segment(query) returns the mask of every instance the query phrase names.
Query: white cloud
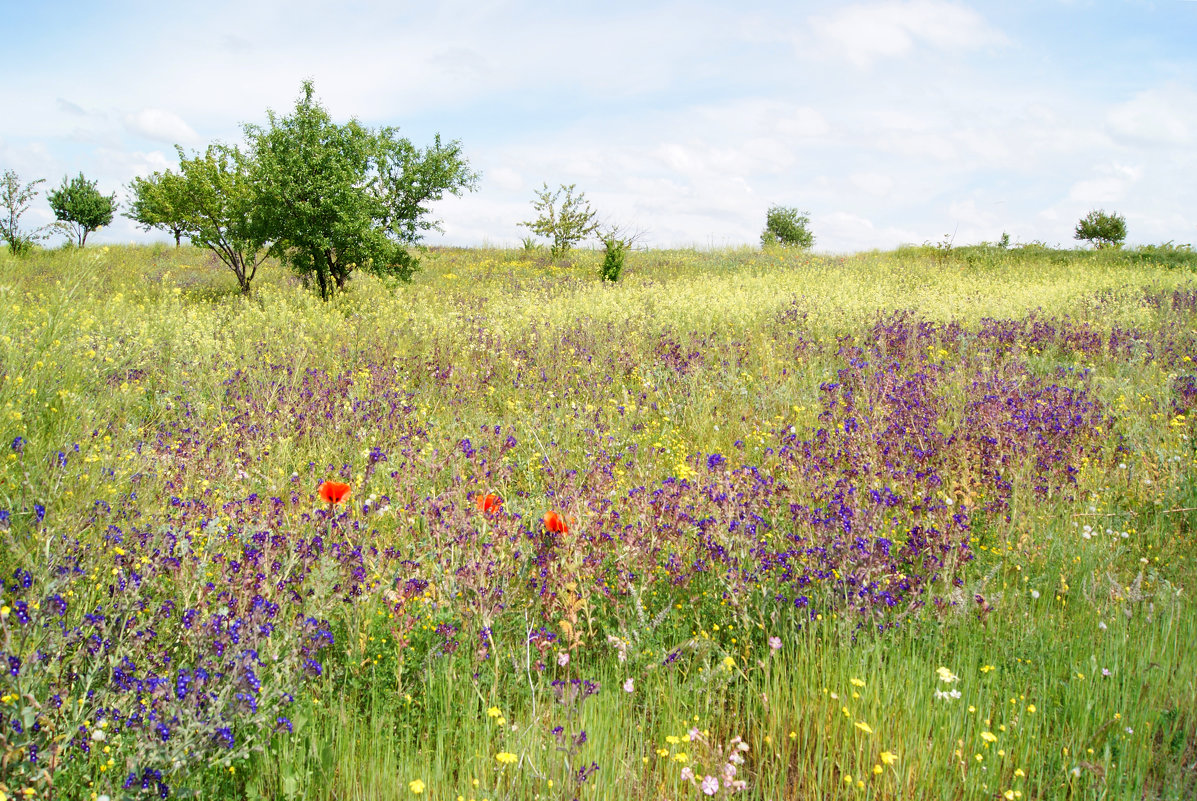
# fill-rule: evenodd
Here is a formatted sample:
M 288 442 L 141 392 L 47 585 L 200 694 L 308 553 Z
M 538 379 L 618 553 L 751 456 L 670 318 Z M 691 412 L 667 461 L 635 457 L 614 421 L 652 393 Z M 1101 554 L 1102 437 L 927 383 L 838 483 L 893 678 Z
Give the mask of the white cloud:
M 1197 91 L 1187 87 L 1172 85 L 1164 87 L 1154 88 L 1139 93 L 1131 100 L 1111 108 L 1106 115 L 1106 127 L 1115 138 L 1130 144 L 1141 144 L 1190 147 L 1197 143 Z
M 171 112 L 159 109 L 147 108 L 138 112 L 124 116 L 124 124 L 128 131 L 144 138 L 169 144 L 194 145 L 202 141 L 201 137 L 179 116 Z
M 1006 36 L 988 24 L 980 14 L 962 5 L 938 0 L 909 0 L 903 3 L 894 1 L 854 5 L 840 8 L 830 15 L 812 17 L 810 21 L 819 54 L 838 56 L 860 67 L 868 67 L 878 60 L 908 55 L 918 47 L 927 47 L 938 50 L 963 51 L 1008 44 Z

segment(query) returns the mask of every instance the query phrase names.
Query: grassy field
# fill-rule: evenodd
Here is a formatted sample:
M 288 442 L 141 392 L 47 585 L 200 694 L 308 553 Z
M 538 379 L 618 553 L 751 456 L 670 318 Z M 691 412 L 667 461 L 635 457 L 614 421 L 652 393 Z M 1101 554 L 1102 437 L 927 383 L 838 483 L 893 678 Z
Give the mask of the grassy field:
M 1197 267 L 1186 254 L 927 247 L 841 257 L 750 251 L 635 251 L 618 285 L 598 281 L 596 252 L 556 266 L 527 251 L 432 250 L 411 285 L 360 277 L 327 305 L 269 264 L 248 298 L 203 250 L 101 246 L 0 262 L 0 798 L 571 799 L 1176 799 L 1197 797 L 1196 447 Z M 330 505 L 317 493 L 325 480 L 349 484 L 348 500 Z

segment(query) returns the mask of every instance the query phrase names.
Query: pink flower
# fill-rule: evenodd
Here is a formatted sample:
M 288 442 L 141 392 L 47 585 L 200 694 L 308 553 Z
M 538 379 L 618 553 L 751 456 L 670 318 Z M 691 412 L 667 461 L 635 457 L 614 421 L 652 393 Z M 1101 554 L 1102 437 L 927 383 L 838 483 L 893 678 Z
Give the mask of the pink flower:
M 632 678 L 628 678 L 622 685 L 623 690 L 628 693 L 634 693 L 634 681 Z
M 706 775 L 703 780 L 700 786 L 701 789 L 706 795 L 711 796 L 715 795 L 719 789 L 719 781 L 714 775 Z
M 567 651 L 563 651 L 558 654 L 557 662 L 561 667 L 567 666 L 570 660 L 570 656 Z
M 686 766 L 681 769 L 680 776 L 681 779 L 693 782 L 694 780 L 694 775 L 692 769 L 688 766 Z
M 782 646 L 782 642 L 780 638 L 776 636 L 773 636 L 768 639 L 768 643 L 771 649 L 775 651 L 780 650 Z

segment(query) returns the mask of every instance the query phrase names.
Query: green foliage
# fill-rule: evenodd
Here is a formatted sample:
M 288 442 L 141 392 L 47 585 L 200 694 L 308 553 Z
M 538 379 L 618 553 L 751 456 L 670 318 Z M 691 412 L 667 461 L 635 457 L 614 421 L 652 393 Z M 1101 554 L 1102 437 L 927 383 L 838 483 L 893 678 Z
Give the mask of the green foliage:
M 762 247 L 777 246 L 807 249 L 813 247 L 815 238 L 809 227 L 810 223 L 809 212 L 800 212 L 797 208 L 778 206 L 773 206 L 767 211 L 766 224 L 761 236 Z
M 258 220 L 251 162 L 238 148 L 216 144 L 208 147 L 204 155 L 186 158 L 180 148 L 180 174 L 159 182 L 159 188 L 166 187 L 172 222 L 196 244 L 210 249 L 234 274 L 243 293 L 249 293 L 257 268 L 266 257 L 265 240 Z
M 613 237 L 607 237 L 603 239 L 604 245 L 604 259 L 599 271 L 600 277 L 603 281 L 617 282 L 621 274 L 629 247 L 625 242 Z
M 600 279 L 605 282 L 615 282 L 619 280 L 628 252 L 640 237 L 641 233 L 630 234 L 616 225 L 602 235 L 601 240 L 604 246 L 603 261 L 599 270 Z
M 23 185 L 18 175 L 14 171 L 6 170 L 0 188 L 0 209 L 4 213 L 0 220 L 0 240 L 4 241 L 13 255 L 21 255 L 30 251 L 35 243 L 42 238 L 41 229 L 23 234 L 19 227 L 19 219 L 27 211 L 38 192 L 37 185 L 44 183 L 44 179 L 38 179 Z
M 1081 241 L 1090 241 L 1096 248 L 1111 247 L 1120 247 L 1127 237 L 1126 219 L 1116 213 L 1108 213 L 1103 210 L 1092 210 L 1078 222 L 1074 232 L 1074 238 Z
M 1128 252 L 1130 256 L 1138 261 L 1157 265 L 1170 269 L 1181 269 L 1197 270 L 1197 254 L 1190 244 L 1177 244 L 1170 241 L 1160 244 L 1139 246 Z
M 136 222 L 145 230 L 156 228 L 170 232 L 174 236 L 176 248 L 181 245 L 181 238 L 187 229 L 184 211 L 184 179 L 169 171 L 156 172 L 147 178 L 135 177 L 129 186 L 132 199 L 124 216 Z
M 436 227 L 427 217 L 430 204 L 449 192 L 456 195 L 475 186 L 477 175 L 470 170 L 457 141 L 444 144 L 438 136 L 430 148 L 419 150 L 390 127 L 373 131 L 354 120 L 342 125 L 335 124 L 326 110 L 314 99 L 311 81 L 303 84 L 303 94 L 290 116 L 280 117 L 269 111 L 267 127 L 246 125 L 254 166 L 255 214 L 261 240 L 273 243 L 271 251 L 307 281 L 314 281 L 325 300 L 344 287 L 354 269 L 408 281 L 419 263 L 405 247 L 419 241 L 422 232 Z
M 47 199 L 58 220 L 69 225 L 79 247 L 84 247 L 88 234 L 111 223 L 117 206 L 114 194 L 106 196 L 101 194 L 96 187 L 96 181 L 88 181 L 81 172 L 74 180 L 65 177 L 61 186 L 48 194 Z
M 546 182 L 541 190 L 536 190 L 537 199 L 532 204 L 538 215 L 537 220 L 518 223 L 536 234 L 551 239 L 550 254 L 554 259 L 563 256 L 574 246 L 596 233 L 600 227 L 595 212 L 586 200 L 584 193 L 573 194 L 577 185 L 561 185 L 557 190 L 550 190 Z

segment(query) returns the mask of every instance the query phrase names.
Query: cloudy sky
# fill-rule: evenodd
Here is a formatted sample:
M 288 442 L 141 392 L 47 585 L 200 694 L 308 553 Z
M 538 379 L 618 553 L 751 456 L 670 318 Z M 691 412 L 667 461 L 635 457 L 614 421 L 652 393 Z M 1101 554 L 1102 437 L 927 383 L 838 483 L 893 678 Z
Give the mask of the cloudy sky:
M 605 219 L 644 231 L 651 246 L 717 246 L 757 243 L 767 207 L 778 204 L 810 211 L 819 251 L 843 252 L 954 238 L 957 244 L 1010 237 L 1069 245 L 1076 220 L 1095 207 L 1125 215 L 1131 242 L 1197 243 L 1197 6 L 1193 0 L 1002 0 L 990 3 L 925 0 L 742 2 L 535 2 L 492 0 L 461 2 L 246 0 L 194 3 L 0 0 L 6 77 L 0 85 L 0 167 L 56 184 L 81 171 L 121 197 L 130 178 L 172 166 L 176 142 L 191 150 L 216 139 L 238 143 L 242 124 L 264 122 L 266 109 L 287 113 L 308 78 L 335 119 L 396 126 L 419 146 L 438 133 L 459 141 L 482 178 L 478 191 L 437 206 L 446 233 L 429 237 L 429 244 L 519 245 L 535 187 L 576 183 Z M 93 240 L 122 242 L 154 239 L 120 217 Z M 52 219 L 43 197 L 26 219 L 30 225 Z

